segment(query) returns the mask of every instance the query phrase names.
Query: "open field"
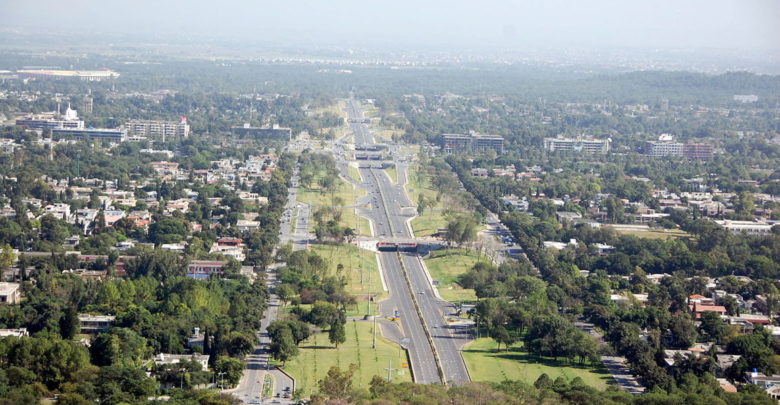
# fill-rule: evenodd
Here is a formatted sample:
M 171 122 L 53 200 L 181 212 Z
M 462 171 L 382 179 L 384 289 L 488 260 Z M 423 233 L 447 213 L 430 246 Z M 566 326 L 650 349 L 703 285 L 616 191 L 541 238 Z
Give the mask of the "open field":
M 313 244 L 310 249 L 329 261 L 331 274 L 337 274 L 338 263 L 344 266 L 342 273 L 347 279 L 346 292 L 355 296 L 359 307 L 355 309 L 354 315 L 366 315 L 367 294 L 375 295 L 375 303 L 387 297 L 387 293 L 383 291 L 375 253 L 349 244 L 342 245 L 320 244 Z M 374 314 L 376 306 L 372 304 L 372 311 Z
M 370 381 L 375 374 L 387 378 L 387 367 L 393 368 L 392 377 L 394 382 L 411 381 L 411 375 L 408 368 L 401 367 L 401 363 L 408 363 L 405 350 L 399 350 L 399 346 L 382 337 L 378 332 L 376 349 L 372 349 L 372 322 L 347 321 L 346 330 L 347 341 L 335 349 L 328 339 L 327 332 L 323 332 L 314 334 L 300 345 L 300 354 L 285 364 L 283 368 L 295 378 L 297 388 L 304 389 L 304 396 L 307 397 L 318 390 L 317 382 L 324 377 L 331 366 L 337 366 L 343 370 L 347 369 L 350 364 L 356 364 L 357 368 L 353 380 L 353 387 L 367 389 Z
M 364 113 L 364 117 L 369 118 L 374 118 L 378 116 L 379 116 L 379 108 L 369 103 L 361 103 L 361 105 L 360 106 Z
M 334 198 L 340 198 L 343 203 L 341 207 L 342 217 L 342 223 L 353 228 L 360 234 L 370 236 L 370 228 L 368 220 L 357 215 L 354 206 L 358 197 L 365 195 L 367 191 L 354 189 L 352 185 L 340 178 L 337 179 L 337 187 L 333 193 L 321 192 L 320 186 L 316 183 L 320 176 L 316 176 L 310 187 L 301 187 L 297 199 L 312 206 L 312 214 L 318 207 L 325 206 L 330 206 Z M 314 231 L 315 221 L 310 221 L 310 230 Z
M 496 352 L 497 343 L 489 338 L 480 338 L 468 344 L 463 350 L 463 356 L 471 377 L 473 381 L 484 381 L 497 382 L 505 380 L 520 380 L 532 385 L 540 375 L 545 373 L 553 380 L 560 376 L 569 380 L 579 377 L 589 386 L 602 389 L 614 381 L 608 371 L 602 365 L 594 366 L 587 365 L 580 366 L 574 363 L 570 364 L 564 360 L 556 361 L 550 358 L 538 358 L 522 351 L 522 343 L 511 346 L 509 350 Z
M 636 236 L 640 238 L 655 239 L 667 239 L 672 238 L 691 237 L 691 235 L 681 230 L 665 230 L 654 228 L 646 231 L 640 230 L 628 230 L 616 229 L 617 233 L 624 235 L 631 235 Z
M 476 296 L 474 290 L 461 288 L 456 282 L 458 276 L 466 272 L 480 261 L 479 253 L 468 249 L 444 249 L 431 252 L 430 258 L 425 259 L 425 263 L 433 279 L 439 283 L 437 288 L 441 297 L 446 300 L 453 303 L 458 303 L 464 301 L 476 301 Z M 489 258 L 481 257 L 481 261 L 489 261 Z
M 344 110 L 346 103 L 342 100 L 338 101 L 338 102 L 325 107 L 317 108 L 309 111 L 308 115 L 315 116 L 330 113 L 342 117 L 343 121 L 342 125 L 335 127 L 326 127 L 322 128 L 322 133 L 325 134 L 332 130 L 335 134 L 335 138 L 338 138 L 346 134 L 350 130 L 346 122 L 346 113 Z

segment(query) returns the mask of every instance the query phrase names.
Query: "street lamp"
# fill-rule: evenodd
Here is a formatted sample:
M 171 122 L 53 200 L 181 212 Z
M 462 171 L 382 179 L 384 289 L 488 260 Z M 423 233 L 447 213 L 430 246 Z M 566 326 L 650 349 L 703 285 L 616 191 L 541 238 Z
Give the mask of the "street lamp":
M 223 390 L 224 388 L 224 374 L 226 374 L 226 372 L 220 372 L 217 374 L 220 378 L 220 390 Z
M 184 390 L 183 389 L 183 381 L 184 373 L 186 370 L 186 368 L 179 368 L 178 370 L 180 373 L 180 389 Z

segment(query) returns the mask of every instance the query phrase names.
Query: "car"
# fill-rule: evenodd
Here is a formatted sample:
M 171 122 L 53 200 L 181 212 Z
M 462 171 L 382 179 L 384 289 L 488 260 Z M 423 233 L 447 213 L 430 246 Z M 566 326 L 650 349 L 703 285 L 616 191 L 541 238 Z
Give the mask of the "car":
M 420 293 L 419 294 L 423 295 L 426 293 L 424 292 L 426 291 L 422 290 L 418 292 Z
M 288 386 L 284 388 L 284 391 L 289 392 L 291 391 L 291 388 Z

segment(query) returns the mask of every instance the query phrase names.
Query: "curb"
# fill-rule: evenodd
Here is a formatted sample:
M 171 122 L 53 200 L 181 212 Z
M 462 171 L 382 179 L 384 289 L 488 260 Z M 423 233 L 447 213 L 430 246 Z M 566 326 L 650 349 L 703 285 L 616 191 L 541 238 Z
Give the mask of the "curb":
M 296 381 L 294 377 L 293 377 L 282 368 L 280 367 L 276 367 L 276 369 L 286 376 L 291 379 L 292 383 L 291 391 L 293 392 L 295 391 Z
M 429 272 L 428 268 L 423 259 L 419 257 L 419 255 L 415 257 L 419 261 L 424 274 L 428 281 L 433 291 L 436 298 L 440 300 L 445 301 L 440 295 L 437 287 L 435 286 L 434 286 L 432 277 Z

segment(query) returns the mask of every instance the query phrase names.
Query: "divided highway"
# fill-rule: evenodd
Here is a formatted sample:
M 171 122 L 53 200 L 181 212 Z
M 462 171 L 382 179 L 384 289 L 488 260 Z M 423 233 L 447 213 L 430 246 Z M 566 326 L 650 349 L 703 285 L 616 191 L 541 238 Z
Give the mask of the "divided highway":
M 391 294 L 390 298 L 380 304 L 383 315 L 391 316 L 397 310 L 400 315 L 404 334 L 411 341 L 407 345 L 416 383 L 434 383 L 442 382 L 433 350 L 423 328 L 428 328 L 443 371 L 445 382 L 461 383 L 470 381 L 468 373 L 460 353 L 460 347 L 469 340 L 467 327 L 453 327 L 448 324 L 445 315 L 455 314 L 456 308 L 451 304 L 436 297 L 431 284 L 417 255 L 412 253 L 379 252 L 380 260 Z M 404 214 L 402 208 L 412 206 L 403 189 L 403 184 L 394 184 L 380 167 L 360 167 L 360 172 L 364 182 L 363 186 L 368 188 L 372 209 L 368 214 L 374 226 L 374 235 L 379 238 L 414 238 L 408 223 L 412 216 Z M 375 142 L 363 119 L 358 103 L 354 100 L 350 100 L 347 107 L 349 121 L 356 146 L 373 146 Z M 406 165 L 402 163 L 396 166 L 400 183 L 406 178 Z M 411 294 L 414 294 L 422 315 L 422 320 L 414 307 Z M 404 267 L 409 278 L 409 284 L 404 277 Z M 369 163 L 373 166 L 378 163 Z

